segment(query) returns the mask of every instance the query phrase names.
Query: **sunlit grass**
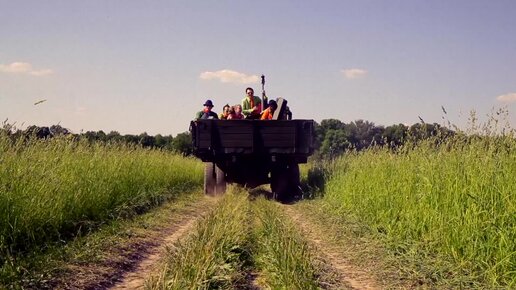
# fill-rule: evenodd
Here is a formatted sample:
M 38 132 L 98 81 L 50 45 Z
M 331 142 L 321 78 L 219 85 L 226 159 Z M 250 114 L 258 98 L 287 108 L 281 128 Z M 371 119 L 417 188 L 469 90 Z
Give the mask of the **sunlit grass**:
M 317 270 L 313 263 L 312 254 L 307 243 L 286 215 L 282 213 L 277 203 L 260 198 L 249 203 L 247 194 L 240 189 L 231 186 L 230 192 L 225 195 L 213 212 L 199 222 L 185 239 L 175 244 L 167 254 L 158 272 L 146 281 L 146 289 L 247 289 L 246 287 L 262 287 L 266 289 L 318 289 Z
M 439 270 L 438 264 L 430 280 L 448 279 L 460 285 L 488 285 L 492 287 L 516 287 L 516 140 L 511 136 L 469 136 L 459 135 L 436 147 L 436 140 L 429 140 L 415 144 L 409 144 L 395 152 L 387 149 L 371 149 L 358 153 L 350 153 L 337 160 L 326 188 L 325 200 L 337 214 L 354 216 L 366 224 L 389 244 L 395 255 L 420 255 L 422 261 L 445 261 L 449 265 Z
M 317 270 L 313 263 L 313 258 L 307 243 L 286 215 L 282 213 L 278 205 L 264 199 L 260 198 L 253 203 L 253 212 L 256 217 L 256 221 L 254 225 L 255 243 L 255 258 L 256 268 L 260 272 L 258 284 L 264 286 L 268 289 L 318 289 L 317 274 Z
M 4 133 L 0 133 L 0 258 L 0 265 L 25 250 L 45 247 L 45 242 L 56 242 L 88 231 L 107 220 L 144 211 L 148 208 L 187 189 L 191 189 L 202 184 L 202 164 L 194 159 L 189 159 L 163 151 L 143 149 L 139 147 L 121 144 L 91 144 L 81 141 L 75 141 L 65 138 L 54 138 L 49 140 L 33 139 L 20 139 L 14 143 Z
M 249 204 L 246 195 L 227 193 L 220 202 L 219 206 L 199 222 L 196 227 L 186 239 L 175 244 L 168 252 L 160 269 L 159 273 L 149 278 L 146 284 L 146 289 L 233 289 L 236 284 L 240 283 L 244 280 L 243 267 L 249 260 L 249 239 L 248 214 Z

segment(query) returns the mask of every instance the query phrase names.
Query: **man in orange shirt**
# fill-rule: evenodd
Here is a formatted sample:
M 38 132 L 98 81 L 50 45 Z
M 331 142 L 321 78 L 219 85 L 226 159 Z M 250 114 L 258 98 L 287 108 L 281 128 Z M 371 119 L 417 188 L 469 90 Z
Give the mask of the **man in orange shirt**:
M 264 111 L 263 112 L 260 119 L 263 120 L 272 120 L 274 113 L 278 106 L 276 101 L 270 99 L 268 108 Z

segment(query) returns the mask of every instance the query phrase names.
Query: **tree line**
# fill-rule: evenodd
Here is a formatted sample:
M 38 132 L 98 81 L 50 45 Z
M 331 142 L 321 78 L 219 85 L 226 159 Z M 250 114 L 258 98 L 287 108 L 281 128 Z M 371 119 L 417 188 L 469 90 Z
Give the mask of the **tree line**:
M 27 138 L 34 137 L 42 139 L 47 139 L 59 136 L 66 136 L 75 140 L 86 140 L 90 142 L 105 142 L 133 144 L 147 148 L 163 149 L 180 153 L 184 155 L 192 155 L 192 149 L 191 138 L 189 132 L 180 133 L 175 136 L 158 134 L 153 136 L 145 132 L 137 135 L 129 134 L 123 135 L 116 131 L 112 131 L 106 134 L 103 130 L 82 132 L 77 134 L 71 132 L 70 130 L 59 125 L 53 125 L 49 127 L 32 125 L 23 130 L 17 129 L 8 124 L 4 123 L 0 131 L 2 131 L 12 139 L 17 140 L 20 138 Z
M 355 150 L 359 151 L 374 146 L 387 146 L 394 148 L 401 146 L 408 141 L 417 141 L 433 137 L 446 138 L 456 133 L 447 128 L 436 123 L 431 124 L 422 122 L 409 126 L 402 124 L 397 124 L 385 127 L 376 125 L 372 122 L 362 120 L 358 120 L 346 123 L 336 119 L 324 119 L 320 124 L 316 124 L 315 131 L 316 138 L 315 143 L 316 151 L 316 156 L 323 158 L 333 158 L 343 153 L 347 150 Z
M 397 124 L 385 127 L 365 120 L 357 120 L 349 123 L 345 123 L 337 119 L 325 119 L 315 125 L 315 135 L 314 140 L 317 158 L 326 159 L 333 159 L 348 150 L 355 150 L 359 151 L 374 146 L 388 146 L 392 148 L 399 147 L 409 140 L 414 141 L 420 140 L 435 136 L 445 137 L 455 134 L 453 131 L 436 123 L 430 124 L 422 122 L 409 126 L 402 124 Z M 112 131 L 106 134 L 103 130 L 83 132 L 76 134 L 58 124 L 48 127 L 30 126 L 24 130 L 17 129 L 4 123 L 2 130 L 13 138 L 33 136 L 40 138 L 51 138 L 64 135 L 77 139 L 85 139 L 91 142 L 120 142 L 137 145 L 147 148 L 153 148 L 173 151 L 187 156 L 192 154 L 191 136 L 189 132 L 180 133 L 175 136 L 158 134 L 153 136 L 144 132 L 138 135 L 128 134 L 123 135 L 116 131 Z

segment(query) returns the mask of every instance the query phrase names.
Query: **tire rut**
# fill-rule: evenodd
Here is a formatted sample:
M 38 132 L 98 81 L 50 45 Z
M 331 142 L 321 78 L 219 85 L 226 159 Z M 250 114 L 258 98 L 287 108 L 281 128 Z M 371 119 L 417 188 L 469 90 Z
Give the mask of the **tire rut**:
M 338 276 L 337 278 L 341 285 L 329 285 L 323 288 L 336 289 L 342 289 L 342 287 L 353 289 L 382 289 L 378 282 L 365 271 L 350 263 L 338 248 L 323 238 L 325 236 L 323 230 L 319 226 L 304 218 L 302 213 L 298 211 L 292 206 L 284 205 L 283 207 L 286 214 L 291 218 L 294 223 L 301 231 L 311 245 L 313 245 L 317 252 L 314 254 L 328 263 L 330 268 L 329 270 Z
M 170 244 L 188 234 L 188 230 L 194 225 L 196 221 L 204 216 L 217 204 L 218 198 L 206 197 L 204 196 L 194 201 L 188 201 L 188 199 L 178 200 L 177 204 L 172 200 L 170 205 L 164 205 L 162 209 L 157 209 L 159 218 L 156 223 L 151 223 L 147 228 L 145 221 L 141 224 L 138 222 L 126 229 L 103 242 L 93 241 L 91 250 L 86 250 L 77 256 L 73 256 L 62 266 L 54 270 L 52 278 L 35 286 L 27 285 L 26 289 L 135 289 L 142 288 L 145 280 L 152 269 L 161 256 L 165 246 Z
M 146 255 L 137 261 L 137 264 L 134 270 L 121 274 L 113 286 L 108 289 L 118 290 L 127 289 L 144 289 L 145 281 L 153 271 L 156 269 L 168 246 L 172 245 L 175 242 L 187 235 L 199 219 L 200 220 L 208 211 L 209 207 L 207 203 L 211 203 L 213 198 L 206 197 L 200 203 L 204 204 L 204 206 L 198 204 L 195 206 L 198 210 L 185 215 L 179 223 L 170 226 L 162 231 L 162 235 L 158 237 L 154 237 L 153 243 L 155 246 L 150 249 L 148 249 Z
M 119 290 L 124 289 L 143 289 L 145 280 L 153 271 L 160 260 L 167 246 L 178 240 L 186 234 L 195 224 L 195 222 L 201 217 L 196 217 L 196 218 L 178 225 L 174 232 L 166 237 L 161 241 L 158 242 L 160 245 L 149 251 L 149 254 L 141 260 L 135 270 L 122 275 L 120 282 L 117 282 L 111 289 Z

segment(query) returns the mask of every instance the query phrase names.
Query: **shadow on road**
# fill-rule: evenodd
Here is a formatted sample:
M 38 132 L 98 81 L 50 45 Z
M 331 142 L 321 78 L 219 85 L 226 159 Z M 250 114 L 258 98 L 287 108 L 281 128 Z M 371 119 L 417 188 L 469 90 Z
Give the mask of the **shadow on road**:
M 257 187 L 259 188 L 251 189 L 249 191 L 249 200 L 252 201 L 256 200 L 259 197 L 263 197 L 269 200 L 275 200 L 283 204 L 293 204 L 303 199 L 303 195 L 301 194 L 296 194 L 291 196 L 291 197 L 281 200 L 276 199 L 273 192 L 262 187 Z

